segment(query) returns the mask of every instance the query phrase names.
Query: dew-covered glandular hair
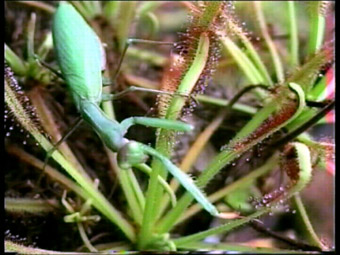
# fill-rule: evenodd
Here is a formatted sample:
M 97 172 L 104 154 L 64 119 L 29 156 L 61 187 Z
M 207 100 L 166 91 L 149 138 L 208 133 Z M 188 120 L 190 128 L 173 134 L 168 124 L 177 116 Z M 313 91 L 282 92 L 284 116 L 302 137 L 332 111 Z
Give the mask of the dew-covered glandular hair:
M 284 123 L 294 115 L 298 107 L 298 103 L 294 101 L 290 101 L 288 102 L 283 104 L 283 106 L 275 113 L 263 122 L 257 129 L 244 139 L 236 143 L 233 147 L 233 149 L 238 150 L 242 149 L 242 147 L 247 145 L 249 143 L 256 140 L 261 137 L 267 133 L 269 134 L 271 133 L 270 131 L 278 127 L 282 124 Z
M 204 92 L 209 80 L 213 74 L 220 55 L 220 44 L 219 39 L 226 31 L 226 23 L 231 11 L 230 4 L 226 1 L 217 2 L 219 1 L 210 2 L 202 2 L 190 4 L 190 14 L 188 18 L 188 24 L 185 32 L 179 34 L 179 43 L 175 45 L 173 55 L 170 60 L 170 64 L 164 73 L 161 85 L 161 89 L 168 92 L 175 92 L 189 69 L 197 53 L 200 38 L 203 33 L 209 38 L 209 52 L 207 60 L 196 84 L 192 91 L 190 91 L 190 95 Z M 166 116 L 167 107 L 170 103 L 172 96 L 166 95 L 161 95 L 159 98 L 158 104 L 159 116 Z M 188 112 L 185 110 L 181 113 Z
M 294 146 L 290 145 L 292 144 L 287 144 L 284 148 L 282 153 L 281 154 L 281 160 L 280 162 L 282 170 L 283 170 L 292 181 L 292 182 L 296 182 L 299 178 L 299 166 L 297 160 L 297 155 Z
M 15 97 L 19 102 L 26 115 L 30 117 L 30 121 L 39 132 L 48 136 L 42 127 L 39 119 L 37 115 L 35 107 L 31 103 L 28 97 L 24 93 L 24 91 L 15 78 L 13 73 L 10 67 L 5 63 L 4 75 L 6 84 L 10 87 L 13 92 Z M 4 115 L 5 129 L 10 130 L 6 134 L 7 137 L 9 137 L 15 126 L 20 127 L 11 110 L 6 106 Z M 20 132 L 22 133 L 24 129 L 20 128 Z M 24 117 L 21 121 L 25 121 Z M 26 144 L 25 140 L 22 144 Z

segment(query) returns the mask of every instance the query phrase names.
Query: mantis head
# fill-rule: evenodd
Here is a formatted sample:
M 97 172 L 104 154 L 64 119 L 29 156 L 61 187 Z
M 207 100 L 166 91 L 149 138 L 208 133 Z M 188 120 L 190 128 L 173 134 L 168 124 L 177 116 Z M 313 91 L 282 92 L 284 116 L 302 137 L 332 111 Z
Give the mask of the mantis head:
M 143 163 L 148 159 L 148 156 L 143 149 L 139 143 L 132 141 L 130 141 L 124 145 L 118 152 L 118 156 L 117 157 L 119 166 L 123 169 L 126 169 L 130 168 L 135 165 Z

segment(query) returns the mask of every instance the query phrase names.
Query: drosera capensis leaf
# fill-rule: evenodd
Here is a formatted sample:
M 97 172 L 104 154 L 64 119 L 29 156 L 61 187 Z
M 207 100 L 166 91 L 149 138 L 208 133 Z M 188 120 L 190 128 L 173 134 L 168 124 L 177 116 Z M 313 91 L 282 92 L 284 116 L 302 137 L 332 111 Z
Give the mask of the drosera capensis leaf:
M 275 197 L 272 201 L 268 202 L 268 206 L 264 206 L 254 213 L 243 218 L 235 220 L 230 221 L 220 226 L 212 228 L 208 230 L 187 236 L 178 238 L 173 241 L 176 245 L 180 244 L 181 245 L 195 241 L 201 240 L 207 237 L 212 235 L 216 235 L 220 233 L 225 233 L 246 223 L 258 218 L 262 215 L 271 212 L 275 205 L 279 204 L 282 199 L 286 200 L 291 198 L 294 195 L 304 189 L 311 179 L 312 175 L 312 169 L 310 157 L 310 152 L 307 146 L 301 143 L 291 143 L 289 151 L 293 150 L 295 157 L 288 159 L 295 162 L 290 165 L 295 169 L 289 168 L 288 173 L 290 177 L 292 182 L 291 187 L 284 192 L 280 193 L 281 195 Z
M 57 201 L 53 199 L 47 200 L 40 199 L 20 198 L 14 198 L 6 197 L 5 200 L 5 210 L 9 212 L 16 213 L 20 213 L 41 214 L 48 213 L 54 210 L 53 206 L 58 208 L 58 204 Z
M 208 198 L 211 202 L 216 202 L 221 199 L 222 199 L 230 193 L 235 192 L 237 192 L 238 187 L 239 188 L 246 187 L 250 183 L 254 182 L 255 179 L 260 177 L 261 176 L 266 174 L 275 168 L 278 164 L 278 158 L 276 154 L 274 154 L 264 165 L 256 169 L 249 174 L 227 186 L 209 195 Z M 188 219 L 197 213 L 202 210 L 202 207 L 198 204 L 197 203 L 189 207 L 176 224 L 179 224 L 184 221 Z
M 269 33 L 266 22 L 264 14 L 262 10 L 262 3 L 259 1 L 254 1 L 252 3 L 254 7 L 256 16 L 258 20 L 262 35 L 266 43 L 270 53 L 273 63 L 276 75 L 277 81 L 279 83 L 284 81 L 284 69 L 276 46 Z
M 295 4 L 296 5 L 294 1 L 287 1 L 288 8 L 289 22 L 289 33 L 290 37 L 289 41 L 290 57 L 290 62 L 291 66 L 295 66 L 299 65 L 299 49 L 298 32 L 297 25 L 298 27 L 297 21 L 296 8 Z
M 326 18 L 327 10 L 329 7 L 331 3 L 331 1 L 312 1 L 307 3 L 307 11 L 309 15 L 309 25 L 310 23 L 309 31 L 308 50 L 308 54 L 311 55 L 317 52 L 322 46 L 324 38 L 326 23 Z
M 225 20 L 226 20 L 229 6 L 227 2 L 206 2 L 197 4 L 198 9 L 203 15 L 194 15 L 185 34 L 184 33 L 182 43 L 177 46 L 180 52 L 180 57 L 173 60 L 184 61 L 179 63 L 182 75 L 175 74 L 176 77 L 170 81 L 178 84 L 174 87 L 178 93 L 183 93 L 191 95 L 195 90 L 203 92 L 209 79 L 210 79 L 219 56 L 219 49 L 218 32 L 225 28 Z M 145 217 L 143 223 L 140 236 L 139 247 L 144 247 L 147 243 L 147 239 L 151 231 L 160 208 L 160 200 L 162 196 L 162 191 L 157 182 L 158 174 L 166 178 L 166 173 L 159 160 L 154 160 L 152 163 L 153 172 L 151 176 L 146 196 L 146 205 L 144 213 Z M 160 130 L 157 136 L 156 146 L 156 150 L 165 156 L 169 157 L 173 148 L 174 142 L 174 132 L 164 130 Z M 183 109 L 186 99 L 174 96 L 171 100 L 164 112 L 163 116 L 167 119 L 175 120 L 181 117 Z M 178 68 L 173 70 L 178 73 Z
M 294 82 L 300 84 L 300 85 L 307 95 L 308 95 L 313 85 L 319 74 L 321 69 L 325 66 L 333 64 L 334 58 L 334 47 L 332 42 L 326 44 L 323 48 L 308 58 L 302 66 L 298 68 L 289 75 L 286 82 Z
M 189 150 L 186 156 L 183 160 L 180 167 L 184 172 L 190 171 L 190 168 L 195 161 L 205 145 L 209 140 L 212 135 L 225 119 L 228 115 L 234 104 L 245 94 L 250 91 L 254 89 L 262 88 L 263 89 L 267 89 L 267 86 L 263 85 L 249 85 L 237 93 L 228 104 L 225 108 L 220 110 L 215 118 L 197 138 Z M 178 182 L 172 179 L 171 186 L 176 191 L 178 187 Z M 165 197 L 162 204 L 162 212 L 166 207 L 168 201 Z
M 5 45 L 5 59 L 7 62 L 12 68 L 15 73 L 19 75 L 25 75 L 27 71 L 27 68 L 25 62 L 21 60 L 21 58 L 17 56 L 15 52 L 6 44 Z
M 286 125 L 299 115 L 304 107 L 305 103 L 305 97 L 303 92 L 299 85 L 290 82 L 289 87 L 284 86 L 277 88 L 276 96 L 259 111 L 254 116 L 243 129 L 241 129 L 238 133 L 211 162 L 197 179 L 197 185 L 200 187 L 204 187 L 220 170 L 249 149 Z M 160 220 L 158 227 L 159 232 L 168 232 L 173 226 L 173 222 L 177 222 L 181 214 L 190 203 L 192 200 L 188 194 L 185 194 L 178 202 L 176 207 L 171 210 L 165 217 Z M 288 95 L 285 93 L 293 93 L 293 98 L 285 97 L 282 95 Z M 295 101 L 297 97 L 297 102 Z

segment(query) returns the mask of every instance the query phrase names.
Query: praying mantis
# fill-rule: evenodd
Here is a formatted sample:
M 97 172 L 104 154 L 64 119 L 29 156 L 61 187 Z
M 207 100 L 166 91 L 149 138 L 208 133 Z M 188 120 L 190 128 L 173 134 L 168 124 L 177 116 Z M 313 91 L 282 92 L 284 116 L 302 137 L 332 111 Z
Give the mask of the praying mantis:
M 108 118 L 99 106 L 100 102 L 111 97 L 102 93 L 102 47 L 99 38 L 72 5 L 62 1 L 59 6 L 54 16 L 52 32 L 55 51 L 62 75 L 66 82 L 75 104 L 83 120 L 89 124 L 96 132 L 107 147 L 113 152 L 117 152 L 118 163 L 121 169 L 127 169 L 145 162 L 149 155 L 159 160 L 166 168 L 191 194 L 208 212 L 214 216 L 220 215 L 215 206 L 211 203 L 194 183 L 192 179 L 178 168 L 166 157 L 161 154 L 151 147 L 135 141 L 129 140 L 125 137 L 127 130 L 133 125 L 138 124 L 158 128 L 170 129 L 185 132 L 192 130 L 192 126 L 180 121 L 154 118 L 144 117 L 131 117 L 119 122 Z

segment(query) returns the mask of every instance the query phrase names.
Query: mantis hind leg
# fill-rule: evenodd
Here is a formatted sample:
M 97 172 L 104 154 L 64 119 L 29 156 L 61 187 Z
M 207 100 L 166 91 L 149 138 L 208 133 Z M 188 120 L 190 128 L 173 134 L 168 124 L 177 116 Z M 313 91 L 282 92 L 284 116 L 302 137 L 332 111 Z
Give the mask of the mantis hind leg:
M 155 89 L 145 88 L 134 86 L 130 86 L 122 91 L 114 94 L 102 94 L 102 101 L 107 101 L 116 100 L 122 97 L 131 92 L 135 92 L 138 91 L 151 93 L 158 94 L 175 95 L 183 97 L 191 97 L 190 95 L 173 92 L 169 92 Z
M 123 51 L 119 59 L 117 68 L 113 76 L 112 83 L 108 80 L 103 80 L 103 85 L 105 86 L 114 84 L 116 80 L 121 69 L 122 64 L 126 54 L 129 47 L 130 46 L 137 43 L 141 44 L 162 45 L 169 45 L 173 46 L 177 44 L 173 42 L 168 42 L 156 41 L 140 39 L 130 38 L 126 41 Z M 127 93 L 137 91 L 142 91 L 150 93 L 164 94 L 168 94 L 173 95 L 176 93 L 172 93 L 159 90 L 155 89 L 136 87 L 137 86 L 132 86 L 118 93 L 114 94 L 103 94 L 103 96 L 102 100 L 105 101 L 115 100 L 116 99 L 126 95 Z M 188 95 L 178 94 L 179 96 L 183 96 L 188 97 Z
M 44 67 L 46 68 L 58 77 L 64 80 L 65 80 L 63 76 L 60 71 L 59 71 L 52 66 L 41 59 L 36 55 L 34 55 L 34 59 L 40 64 Z
M 127 51 L 130 45 L 137 43 L 149 44 L 160 45 L 170 45 L 174 46 L 176 44 L 172 42 L 166 42 L 147 40 L 141 39 L 129 38 L 126 42 L 123 50 L 118 63 L 118 66 L 115 72 L 113 77 L 113 81 L 115 81 L 117 78 L 119 73 L 124 59 Z
M 82 122 L 84 120 L 80 117 L 79 117 L 68 131 L 65 136 L 60 139 L 53 147 L 51 150 L 47 151 L 47 154 L 45 158 L 42 170 L 42 172 L 39 177 L 38 182 L 39 185 L 44 174 L 45 170 L 46 167 L 49 159 L 55 151 L 59 146 L 61 144 L 77 129 Z

